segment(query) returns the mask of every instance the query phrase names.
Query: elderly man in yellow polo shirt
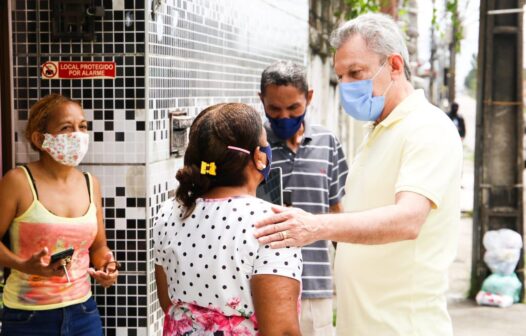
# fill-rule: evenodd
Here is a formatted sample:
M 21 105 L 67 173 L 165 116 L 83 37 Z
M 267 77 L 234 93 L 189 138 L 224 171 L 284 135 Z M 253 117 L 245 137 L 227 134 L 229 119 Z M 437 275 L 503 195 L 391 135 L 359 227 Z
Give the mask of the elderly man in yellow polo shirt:
M 446 114 L 428 102 L 423 91 L 414 89 L 410 82 L 407 47 L 397 25 L 390 17 L 380 14 L 366 14 L 345 23 L 332 34 L 332 43 L 335 49 L 334 67 L 340 81 L 340 95 L 343 108 L 353 118 L 370 122 L 368 132 L 351 166 L 349 180 L 350 213 L 339 214 L 313 215 L 297 209 L 275 208 L 275 214 L 257 223 L 256 235 L 263 244 L 271 243 L 272 248 L 287 246 L 302 246 L 320 239 L 338 241 L 335 265 L 337 297 L 337 334 L 348 335 L 453 336 L 451 321 L 446 308 L 447 271 L 455 256 L 458 238 L 460 182 L 462 158 L 462 145 L 457 130 Z

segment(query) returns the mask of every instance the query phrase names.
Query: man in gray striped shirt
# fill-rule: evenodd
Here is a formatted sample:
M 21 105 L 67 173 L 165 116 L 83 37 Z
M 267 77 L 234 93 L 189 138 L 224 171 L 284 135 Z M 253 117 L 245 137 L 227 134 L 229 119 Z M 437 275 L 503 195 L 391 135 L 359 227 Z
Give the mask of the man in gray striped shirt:
M 312 125 L 305 119 L 306 109 L 311 100 L 313 93 L 308 87 L 305 68 L 289 61 L 278 61 L 265 69 L 262 74 L 260 96 L 268 121 L 265 126 L 268 140 L 272 148 L 272 167 L 282 167 L 283 187 L 291 191 L 292 205 L 312 213 L 342 212 L 341 199 L 345 194 L 344 190 L 348 169 L 341 145 L 332 133 L 319 125 Z M 333 290 L 328 241 L 318 241 L 310 245 L 303 247 L 302 302 L 301 327 L 303 335 L 333 335 L 332 318 L 332 302 Z

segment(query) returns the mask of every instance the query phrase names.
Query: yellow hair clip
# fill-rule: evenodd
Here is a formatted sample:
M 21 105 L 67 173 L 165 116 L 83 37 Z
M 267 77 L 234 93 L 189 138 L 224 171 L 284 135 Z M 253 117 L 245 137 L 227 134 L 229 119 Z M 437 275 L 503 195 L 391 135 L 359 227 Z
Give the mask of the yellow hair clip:
M 216 167 L 215 162 L 207 163 L 203 161 L 201 163 L 201 168 L 200 172 L 202 175 L 206 175 L 207 174 L 215 176 L 216 174 Z

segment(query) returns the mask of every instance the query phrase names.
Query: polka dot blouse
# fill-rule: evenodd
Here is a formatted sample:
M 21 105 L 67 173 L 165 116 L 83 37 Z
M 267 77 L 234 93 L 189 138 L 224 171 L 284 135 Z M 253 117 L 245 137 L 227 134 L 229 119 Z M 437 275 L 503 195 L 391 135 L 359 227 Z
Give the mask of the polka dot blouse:
M 246 335 L 257 334 L 257 324 L 254 313 L 254 307 L 251 299 L 250 280 L 252 276 L 262 274 L 280 275 L 301 281 L 302 267 L 301 251 L 297 248 L 272 249 L 267 245 L 260 245 L 253 235 L 255 221 L 271 213 L 271 204 L 250 196 L 222 199 L 198 199 L 194 210 L 190 217 L 183 219 L 183 208 L 174 201 L 167 202 L 160 210 L 157 216 L 154 229 L 154 251 L 155 263 L 162 266 L 167 278 L 169 295 L 173 304 L 165 318 L 164 335 L 206 334 L 222 330 L 225 334 Z

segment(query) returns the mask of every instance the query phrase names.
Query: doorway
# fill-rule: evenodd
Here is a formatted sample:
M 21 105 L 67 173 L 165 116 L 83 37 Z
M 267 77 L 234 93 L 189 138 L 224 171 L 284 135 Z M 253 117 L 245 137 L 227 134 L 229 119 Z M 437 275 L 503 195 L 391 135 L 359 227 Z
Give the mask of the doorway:
M 13 106 L 12 63 L 12 47 L 11 24 L 11 1 L 0 1 L 0 39 L 1 43 L 0 50 L 0 145 L 1 149 L 0 156 L 0 178 L 10 169 L 14 166 L 14 134 L 13 111 Z

